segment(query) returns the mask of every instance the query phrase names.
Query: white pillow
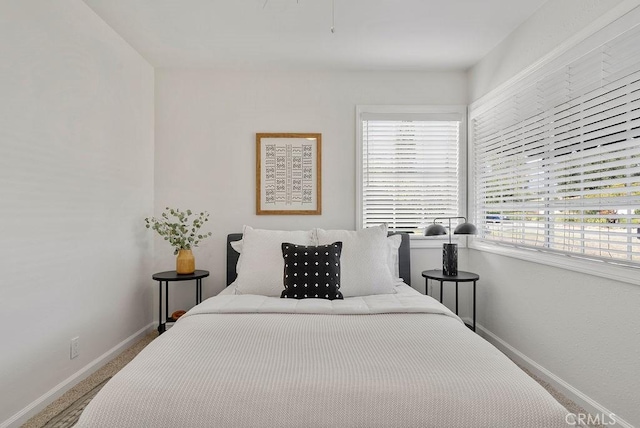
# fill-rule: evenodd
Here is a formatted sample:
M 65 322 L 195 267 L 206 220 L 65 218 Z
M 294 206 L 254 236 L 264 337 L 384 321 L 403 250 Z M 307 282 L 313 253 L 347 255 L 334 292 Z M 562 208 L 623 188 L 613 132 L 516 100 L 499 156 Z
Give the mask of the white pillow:
M 388 259 L 389 268 L 393 276 L 395 281 L 403 281 L 400 276 L 399 267 L 399 255 L 398 251 L 400 247 L 402 242 L 402 238 L 400 234 L 389 235 L 387 239 L 389 244 L 389 261 Z M 241 240 L 229 242 L 231 246 L 240 256 L 236 265 L 236 272 L 237 270 L 241 259 L 243 244 L 243 240 L 239 239 Z
M 237 294 L 254 294 L 278 297 L 284 289 L 283 280 L 284 265 L 281 247 L 282 242 L 288 242 L 300 245 L 316 245 L 314 231 L 287 231 L 255 229 L 249 226 L 244 226 L 241 253 L 241 262 L 237 267 L 237 277 L 234 282 Z
M 387 238 L 387 229 L 386 224 L 357 231 L 316 229 L 318 245 L 326 245 L 338 241 L 343 243 L 341 259 L 341 280 L 340 289 L 344 297 L 348 297 L 379 294 L 395 294 L 394 284 L 396 283 L 389 268 L 390 253 L 390 244 Z
M 242 260 L 243 239 L 239 239 L 241 240 L 229 242 L 231 246 L 239 255 L 239 256 L 236 263 L 236 273 L 239 271 Z
M 387 241 L 389 245 L 389 254 L 388 263 L 390 271 L 391 272 L 395 282 L 403 282 L 402 278 L 400 278 L 399 267 L 399 255 L 398 251 L 402 242 L 402 237 L 399 233 L 394 235 L 388 236 Z

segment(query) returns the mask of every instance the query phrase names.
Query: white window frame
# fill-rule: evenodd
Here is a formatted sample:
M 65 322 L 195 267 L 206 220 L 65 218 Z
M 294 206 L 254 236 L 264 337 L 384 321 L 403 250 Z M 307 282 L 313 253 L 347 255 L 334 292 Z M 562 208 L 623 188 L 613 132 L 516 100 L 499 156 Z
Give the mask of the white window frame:
M 502 95 L 521 80 L 537 72 L 545 66 L 553 66 L 579 57 L 616 36 L 636 26 L 640 19 L 640 7 L 632 10 L 612 22 L 600 22 L 582 33 L 582 37 L 569 40 L 544 58 L 517 75 L 512 79 L 472 104 L 469 113 L 470 118 L 487 108 L 491 108 L 492 100 Z M 488 242 L 475 239 L 471 241 L 469 247 L 473 249 L 579 272 L 618 281 L 640 285 L 640 276 L 638 267 L 615 264 L 615 260 L 607 261 L 581 258 L 578 254 L 574 255 L 553 253 L 538 249 L 526 249 L 512 245 Z M 475 177 L 470 173 L 469 182 L 469 208 L 471 213 L 476 213 L 475 200 Z M 470 129 L 468 154 L 470 166 L 474 165 L 474 135 Z
M 458 187 L 459 194 L 458 215 L 466 217 L 467 199 L 467 171 L 468 167 L 467 158 L 467 105 L 356 105 L 356 112 L 356 226 L 358 230 L 363 228 L 362 216 L 363 212 L 363 185 L 362 181 L 363 171 L 363 153 L 362 116 L 369 113 L 380 114 L 405 114 L 409 115 L 416 114 L 458 114 L 461 118 L 460 127 L 458 167 L 459 168 Z M 442 242 L 449 239 L 449 235 L 442 237 L 427 237 L 415 234 L 410 234 L 412 248 L 442 248 Z M 460 247 L 466 247 L 466 237 L 451 235 L 452 242 L 458 242 Z

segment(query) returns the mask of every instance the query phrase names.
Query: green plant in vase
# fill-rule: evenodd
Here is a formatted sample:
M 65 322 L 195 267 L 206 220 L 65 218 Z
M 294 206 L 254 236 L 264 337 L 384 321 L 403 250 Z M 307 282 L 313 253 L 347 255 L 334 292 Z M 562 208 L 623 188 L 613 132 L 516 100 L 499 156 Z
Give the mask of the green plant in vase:
M 176 264 L 176 271 L 180 274 L 189 274 L 195 272 L 195 259 L 192 252 L 192 248 L 197 247 L 200 242 L 213 234 L 210 232 L 201 234 L 200 230 L 208 220 L 210 214 L 206 211 L 195 214 L 190 210 L 182 211 L 176 208 L 166 207 L 164 211 L 159 219 L 153 217 L 145 218 L 146 228 L 155 230 L 158 234 L 174 248 L 174 254 L 177 255 Z

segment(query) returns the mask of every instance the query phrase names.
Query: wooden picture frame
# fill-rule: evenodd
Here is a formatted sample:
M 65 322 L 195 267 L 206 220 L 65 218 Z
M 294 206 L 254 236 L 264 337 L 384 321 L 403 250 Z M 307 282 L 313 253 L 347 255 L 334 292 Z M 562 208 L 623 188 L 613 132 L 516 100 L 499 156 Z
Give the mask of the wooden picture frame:
M 256 215 L 321 215 L 321 133 L 256 133 Z

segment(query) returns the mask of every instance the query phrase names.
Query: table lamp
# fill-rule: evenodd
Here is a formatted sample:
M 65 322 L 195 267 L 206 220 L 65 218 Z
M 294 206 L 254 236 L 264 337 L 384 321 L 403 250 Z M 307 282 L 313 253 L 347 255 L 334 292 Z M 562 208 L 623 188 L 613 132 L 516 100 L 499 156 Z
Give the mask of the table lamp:
M 467 222 L 466 217 L 445 217 L 434 219 L 433 223 L 426 228 L 424 234 L 426 236 L 431 236 L 446 235 L 448 230 L 440 223 L 436 223 L 437 220 L 448 220 L 449 225 L 448 229 L 451 230 L 451 219 L 462 219 L 465 221 L 457 226 L 453 232 L 453 234 L 473 235 L 478 233 L 476 227 L 472 224 Z M 456 276 L 458 273 L 457 266 L 458 252 L 456 243 L 451 243 L 451 233 L 449 233 L 449 243 L 443 243 L 443 274 L 447 276 Z

